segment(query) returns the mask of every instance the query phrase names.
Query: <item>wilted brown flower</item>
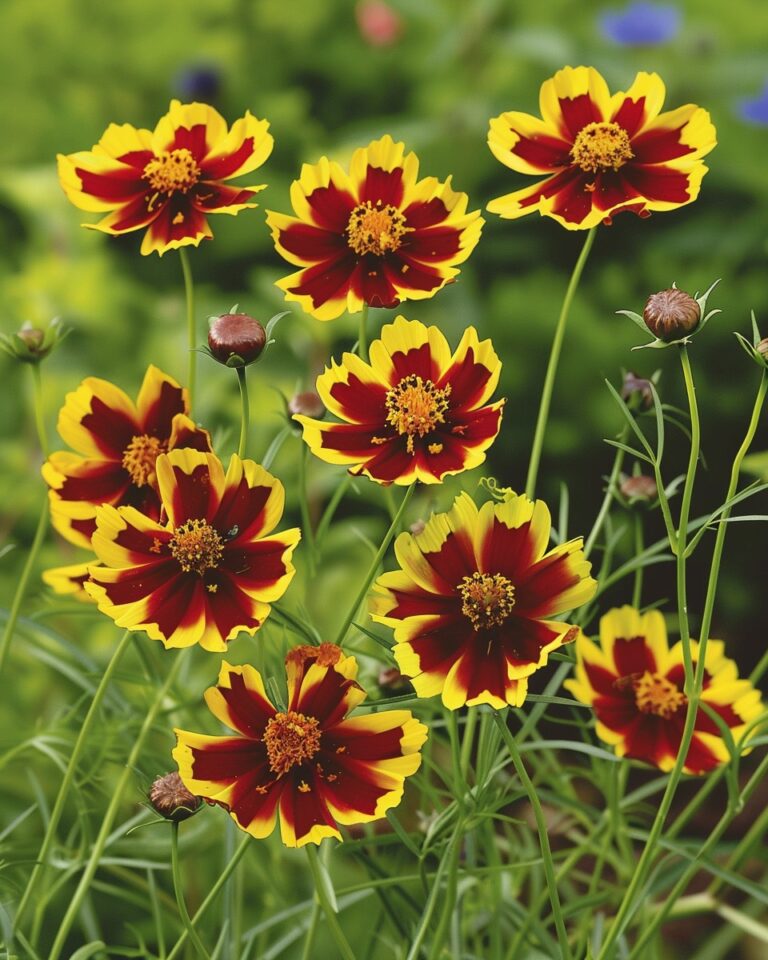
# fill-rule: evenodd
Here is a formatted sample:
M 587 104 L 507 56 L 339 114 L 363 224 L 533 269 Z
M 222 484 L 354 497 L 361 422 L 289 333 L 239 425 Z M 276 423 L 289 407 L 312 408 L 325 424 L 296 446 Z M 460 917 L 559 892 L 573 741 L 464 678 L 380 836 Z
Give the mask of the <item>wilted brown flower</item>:
M 621 391 L 621 399 L 631 406 L 634 402 L 642 409 L 646 410 L 651 408 L 653 404 L 652 386 L 651 381 L 640 377 L 631 370 L 625 373 Z
M 152 806 L 157 813 L 169 820 L 177 822 L 184 820 L 192 816 L 200 806 L 202 802 L 201 798 L 192 794 L 186 787 L 177 772 L 173 772 L 157 777 L 150 788 L 148 798 Z

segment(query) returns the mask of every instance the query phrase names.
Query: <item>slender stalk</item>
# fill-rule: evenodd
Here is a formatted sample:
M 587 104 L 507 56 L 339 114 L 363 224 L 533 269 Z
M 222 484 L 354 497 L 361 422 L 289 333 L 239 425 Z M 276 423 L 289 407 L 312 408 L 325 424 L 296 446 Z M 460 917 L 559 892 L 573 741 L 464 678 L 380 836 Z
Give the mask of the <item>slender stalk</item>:
M 42 880 L 55 838 L 57 828 L 72 786 L 80 759 L 97 717 L 106 692 L 117 669 L 131 641 L 131 631 L 125 631 L 103 673 L 75 742 L 66 771 L 49 818 L 44 838 L 37 856 L 36 861 L 17 909 L 14 923 L 15 929 L 19 927 L 25 912 L 37 890 L 38 882 Z
M 364 302 L 360 315 L 358 345 L 358 354 L 362 360 L 368 360 L 368 346 L 367 331 L 369 308 L 368 304 Z
M 634 549 L 635 557 L 639 556 L 642 552 L 644 548 L 642 515 L 639 509 L 635 508 L 633 521 L 634 529 Z M 632 599 L 632 607 L 639 609 L 642 596 L 643 574 L 643 569 L 642 565 L 638 565 L 634 573 L 634 577 Z
M 562 960 L 571 960 L 571 951 L 560 902 L 551 850 L 548 837 L 547 826 L 542 807 L 534 786 L 528 774 L 519 752 L 517 744 L 503 717 L 494 710 L 494 719 L 503 738 L 523 787 L 527 794 L 535 817 L 543 863 Z
M 250 845 L 252 839 L 249 835 L 245 835 L 236 849 L 231 859 L 222 872 L 190 921 L 192 927 L 196 926 L 218 896 Z M 175 960 L 183 948 L 189 936 L 186 928 L 167 956 L 166 960 Z
M 179 248 L 179 254 L 183 275 L 185 291 L 189 357 L 188 362 L 188 380 L 187 384 L 191 409 L 193 405 L 196 386 L 196 354 L 197 343 L 195 317 L 194 292 L 194 285 L 189 257 L 185 247 Z
M 411 484 L 406 490 L 396 514 L 391 523 L 368 571 L 361 587 L 343 622 L 335 641 L 340 647 L 346 636 L 350 626 L 359 608 L 366 596 L 383 558 L 391 542 L 397 531 L 402 517 L 415 488 L 415 484 Z
M 300 441 L 302 448 L 299 460 L 299 499 L 302 522 L 302 536 L 307 546 L 307 551 L 310 562 L 310 572 L 314 575 L 315 547 L 315 539 L 310 512 L 309 505 L 307 477 L 310 452 L 308 445 Z
M 94 842 L 91 853 L 77 888 L 71 900 L 64 917 L 61 921 L 48 960 L 58 960 L 70 930 L 81 908 L 84 899 L 89 890 L 121 804 L 125 798 L 130 778 L 135 775 L 135 769 L 147 738 L 166 697 L 175 679 L 183 659 L 183 654 L 177 654 L 164 682 L 147 712 L 141 728 L 135 740 L 125 766 L 115 786 L 99 832 Z
M 461 746 L 460 765 L 463 779 L 466 784 L 469 768 L 474 738 L 474 733 L 478 717 L 478 709 L 475 707 L 468 707 L 467 714 Z
M 174 891 L 179 912 L 183 925 L 199 956 L 205 960 L 210 960 L 209 955 L 193 926 L 185 903 L 179 858 L 178 841 L 179 822 L 172 822 L 171 840 L 172 872 Z
M 593 526 L 585 542 L 584 551 L 586 558 L 590 555 L 604 524 L 614 497 L 617 481 L 624 461 L 625 453 L 622 449 L 617 447 L 615 452 L 613 465 L 607 483 L 603 499 Z M 629 433 L 629 426 L 626 425 L 619 436 L 619 442 L 626 443 Z
M 305 847 L 313 879 L 317 901 L 325 915 L 328 926 L 341 956 L 346 960 L 356 960 L 355 954 L 342 930 L 333 906 L 329 899 L 318 858 L 316 846 L 310 843 Z
M 312 908 L 312 912 L 302 952 L 302 960 L 313 960 L 315 939 L 321 911 L 319 904 L 315 902 Z
M 44 458 L 47 458 L 49 454 L 47 431 L 45 423 L 42 387 L 41 363 L 35 363 L 30 365 L 31 372 L 33 383 L 35 421 L 39 445 Z
M 547 424 L 552 394 L 569 312 L 582 272 L 595 238 L 597 227 L 593 227 L 588 232 L 568 285 L 559 316 L 553 339 L 542 392 L 530 458 L 525 490 L 528 497 L 534 496 L 540 460 Z
M 325 510 L 318 524 L 315 535 L 315 548 L 319 551 L 322 542 L 332 521 L 339 504 L 351 485 L 352 479 L 351 475 L 347 472 L 341 482 L 337 484 L 333 494 L 327 505 Z
M 237 372 L 241 401 L 241 422 L 238 452 L 238 456 L 243 460 L 246 455 L 247 442 L 250 420 L 250 413 L 246 373 L 246 366 L 237 367 Z

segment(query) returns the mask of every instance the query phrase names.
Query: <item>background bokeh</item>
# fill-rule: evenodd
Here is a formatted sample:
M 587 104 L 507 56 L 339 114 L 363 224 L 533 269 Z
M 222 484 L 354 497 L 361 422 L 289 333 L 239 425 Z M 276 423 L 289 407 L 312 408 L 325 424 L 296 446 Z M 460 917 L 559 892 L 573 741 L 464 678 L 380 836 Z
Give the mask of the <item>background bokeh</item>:
M 87 375 L 106 377 L 134 394 L 150 361 L 183 380 L 187 365 L 179 257 L 140 257 L 136 234 L 114 239 L 79 227 L 93 217 L 71 208 L 57 184 L 55 154 L 90 148 L 110 121 L 152 127 L 172 97 L 209 99 L 231 122 L 246 109 L 270 120 L 277 147 L 253 182 L 268 182 L 257 210 L 211 220 L 216 237 L 192 252 L 202 339 L 204 318 L 234 305 L 266 320 L 284 305 L 273 281 L 289 270 L 274 251 L 264 222 L 265 208 L 288 212 L 288 186 L 302 165 L 325 153 L 345 161 L 354 148 L 388 131 L 419 154 L 422 173 L 452 178 L 478 208 L 524 181 L 493 159 L 485 144 L 488 119 L 507 109 L 537 112 L 538 85 L 564 64 L 594 64 L 614 89 L 626 89 L 637 70 L 658 70 L 667 84 L 669 108 L 693 101 L 710 110 L 719 135 L 697 203 L 644 221 L 627 214 L 600 231 L 573 309 L 554 400 L 538 490 L 556 507 L 564 484 L 569 489 L 571 534 L 590 529 L 613 453 L 602 439 L 617 435 L 621 420 L 603 381 L 620 384 L 622 367 L 647 377 L 659 369 L 663 399 L 685 405 L 675 350 L 631 352 L 639 331 L 614 313 L 623 307 L 640 311 L 647 295 L 672 283 L 692 292 L 723 278 L 711 304 L 724 310 L 692 346 L 707 461 L 694 495 L 695 516 L 715 508 L 724 496 L 731 460 L 746 427 L 760 373 L 739 348 L 732 331 L 748 334 L 750 309 L 768 326 L 766 263 L 768 105 L 760 99 L 767 72 L 768 19 L 759 0 L 694 0 L 676 5 L 656 37 L 632 34 L 632 23 L 606 19 L 619 5 L 552 0 L 532 5 L 503 0 L 391 0 L 388 11 L 343 0 L 177 0 L 106 3 L 101 0 L 7 0 L 0 7 L 0 329 L 6 333 L 60 316 L 74 331 L 44 367 L 46 418 L 52 433 L 62 397 Z M 431 300 L 403 307 L 405 316 L 440 325 L 454 342 L 468 323 L 492 338 L 504 364 L 500 392 L 508 398 L 502 434 L 489 455 L 487 468 L 460 482 L 470 489 L 483 472 L 514 488 L 522 487 L 549 342 L 565 286 L 583 237 L 537 215 L 512 223 L 488 215 L 481 242 L 456 283 Z M 0 361 L 0 538 L 19 547 L 0 559 L 0 598 L 6 607 L 18 576 L 21 554 L 31 541 L 42 495 L 27 370 L 3 357 Z M 258 459 L 284 422 L 282 397 L 309 386 L 330 354 L 349 347 L 355 336 L 355 320 L 320 324 L 293 306 L 277 328 L 277 345 L 251 373 L 253 400 L 251 450 Z M 724 638 L 746 673 L 764 650 L 768 617 L 762 591 L 768 551 L 764 524 L 734 524 L 730 530 L 713 633 Z M 367 556 L 366 537 L 382 532 L 381 491 L 362 482 L 344 505 L 319 579 L 302 585 L 306 604 L 321 627 L 333 623 L 350 590 L 349 556 Z M 236 447 L 238 404 L 235 376 L 201 356 L 198 418 L 213 429 L 220 454 Z M 18 698 L 38 705 L 41 718 L 63 708 L 69 690 L 21 671 Z M 300 440 L 291 437 L 272 467 L 288 486 L 288 520 L 299 521 L 295 487 Z M 69 636 L 100 657 L 114 632 L 110 623 L 84 629 L 69 622 Z M 691 563 L 691 606 L 695 633 L 711 540 Z M 674 596 L 672 567 L 664 564 L 648 572 L 646 602 Z M 339 471 L 313 462 L 310 481 L 318 507 L 339 480 Z M 669 480 L 686 468 L 686 437 L 673 429 L 664 467 Z M 51 533 L 40 566 L 75 562 L 79 555 Z M 429 493 L 435 506 L 445 507 L 458 484 Z M 29 605 L 50 603 L 36 575 Z M 648 518 L 648 539 L 663 535 L 655 513 Z M 754 449 L 768 448 L 768 430 L 762 425 Z M 760 513 L 766 508 L 759 498 L 741 512 Z M 372 311 L 372 328 L 387 318 L 385 311 Z M 628 587 L 610 596 L 625 603 Z

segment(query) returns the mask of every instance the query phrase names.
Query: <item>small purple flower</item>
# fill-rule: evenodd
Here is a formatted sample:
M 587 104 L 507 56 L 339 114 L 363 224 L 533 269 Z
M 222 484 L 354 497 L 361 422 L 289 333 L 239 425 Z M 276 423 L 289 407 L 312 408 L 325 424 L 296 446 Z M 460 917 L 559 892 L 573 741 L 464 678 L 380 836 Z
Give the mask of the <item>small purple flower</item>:
M 628 46 L 650 46 L 664 43 L 672 39 L 679 32 L 681 21 L 680 11 L 672 5 L 653 3 L 637 0 L 618 12 L 604 12 L 598 20 L 604 37 L 618 44 Z
M 173 86 L 176 93 L 186 101 L 200 101 L 214 104 L 220 92 L 221 82 L 221 74 L 218 68 L 210 64 L 200 63 L 190 65 L 180 70 L 175 76 Z
M 768 83 L 767 81 L 760 94 L 754 97 L 742 99 L 738 105 L 738 111 L 740 116 L 745 120 L 751 123 L 761 125 L 768 125 Z

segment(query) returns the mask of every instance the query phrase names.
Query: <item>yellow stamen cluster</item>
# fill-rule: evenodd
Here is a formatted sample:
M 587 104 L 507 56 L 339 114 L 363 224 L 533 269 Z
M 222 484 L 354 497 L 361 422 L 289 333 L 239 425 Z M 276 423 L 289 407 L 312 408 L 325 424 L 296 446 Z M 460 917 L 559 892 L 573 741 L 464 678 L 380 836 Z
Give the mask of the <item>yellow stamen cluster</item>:
M 352 209 L 347 228 L 348 246 L 360 256 L 370 253 L 381 256 L 388 252 L 397 250 L 401 245 L 403 236 L 412 229 L 406 226 L 405 216 L 391 204 L 384 206 L 378 200 L 375 206 L 369 200 Z
M 636 704 L 639 710 L 644 713 L 651 713 L 666 719 L 670 718 L 676 711 L 687 704 L 687 697 L 674 683 L 657 673 L 646 672 L 634 679 L 632 685 L 634 689 Z
M 414 455 L 414 436 L 423 437 L 434 430 L 438 424 L 445 423 L 445 414 L 449 407 L 448 397 L 451 391 L 450 384 L 441 390 L 430 380 L 412 373 L 388 391 L 385 402 L 388 411 L 387 422 L 393 426 L 401 436 L 407 434 L 407 452 Z
M 476 631 L 500 625 L 508 618 L 515 603 L 515 589 L 512 583 L 502 574 L 484 574 L 476 572 L 470 576 L 465 576 L 457 587 L 462 599 L 462 612 L 471 622 Z
M 610 169 L 617 170 L 633 157 L 629 136 L 625 129 L 615 122 L 593 122 L 585 126 L 579 132 L 570 153 L 573 162 L 586 172 L 596 172 Z
M 267 723 L 263 738 L 271 770 L 279 775 L 286 773 L 294 766 L 301 764 L 315 756 L 320 748 L 321 731 L 318 719 L 293 711 L 276 713 Z
M 167 452 L 167 442 L 148 435 L 138 435 L 133 437 L 131 441 L 123 453 L 122 464 L 129 474 L 134 485 L 140 487 L 153 482 L 155 478 L 155 463 L 160 454 Z
M 185 147 L 161 153 L 146 164 L 142 176 L 150 185 L 152 189 L 158 193 L 170 194 L 176 192 L 187 193 L 199 180 L 201 171 L 192 153 Z
M 168 543 L 172 555 L 179 563 L 184 572 L 194 572 L 201 576 L 209 569 L 216 569 L 223 555 L 223 542 L 217 531 L 203 519 L 191 519 L 175 529 L 173 538 Z

